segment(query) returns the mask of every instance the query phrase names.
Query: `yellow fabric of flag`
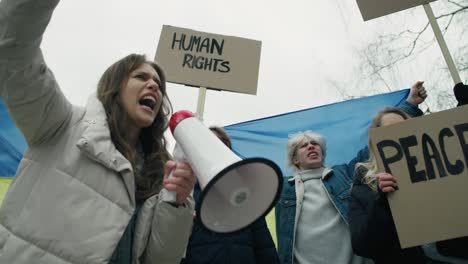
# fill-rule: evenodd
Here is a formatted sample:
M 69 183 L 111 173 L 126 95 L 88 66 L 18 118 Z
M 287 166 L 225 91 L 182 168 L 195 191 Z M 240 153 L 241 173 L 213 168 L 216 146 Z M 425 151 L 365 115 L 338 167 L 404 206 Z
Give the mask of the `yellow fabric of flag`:
M 5 195 L 12 180 L 12 178 L 8 178 L 0 177 L 0 204 L 2 204 L 3 199 Z

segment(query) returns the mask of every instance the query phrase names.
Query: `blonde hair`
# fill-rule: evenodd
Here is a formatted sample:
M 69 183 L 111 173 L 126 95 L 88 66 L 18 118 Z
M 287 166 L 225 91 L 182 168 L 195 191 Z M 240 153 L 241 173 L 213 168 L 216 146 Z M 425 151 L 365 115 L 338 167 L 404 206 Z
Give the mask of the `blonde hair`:
M 289 135 L 288 143 L 287 144 L 288 160 L 288 164 L 286 164 L 290 167 L 294 167 L 296 170 L 300 168 L 294 163 L 295 156 L 299 145 L 303 142 L 307 140 L 311 140 L 317 142 L 320 146 L 322 151 L 323 159 L 325 159 L 326 153 L 326 142 L 325 138 L 321 135 L 317 133 L 310 131 L 306 131 L 302 132 L 298 132 L 294 134 Z
M 376 192 L 378 191 L 378 187 L 375 175 L 378 171 L 377 163 L 372 149 L 370 146 L 370 137 L 368 142 L 369 156 L 369 161 L 357 163 L 355 167 L 355 171 L 357 176 L 364 174 L 361 181 L 364 184 L 368 185 L 372 190 Z M 379 111 L 373 119 L 371 124 L 369 130 L 373 128 L 381 127 L 382 123 L 382 119 L 384 115 L 391 114 L 395 114 L 401 116 L 405 121 L 411 117 L 401 109 L 396 107 L 387 107 L 380 111 Z

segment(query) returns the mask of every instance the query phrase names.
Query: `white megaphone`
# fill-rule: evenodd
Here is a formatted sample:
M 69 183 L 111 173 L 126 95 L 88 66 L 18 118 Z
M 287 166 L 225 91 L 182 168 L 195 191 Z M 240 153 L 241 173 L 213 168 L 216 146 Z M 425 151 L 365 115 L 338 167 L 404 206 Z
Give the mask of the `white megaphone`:
M 197 211 L 197 219 L 204 228 L 219 233 L 229 233 L 242 230 L 261 217 L 265 216 L 274 206 L 279 198 L 282 186 L 282 174 L 280 168 L 273 162 L 264 158 L 255 158 L 241 159 L 235 154 L 189 111 L 183 110 L 173 114 L 170 120 L 170 128 L 174 137 L 185 155 L 185 159 L 189 162 L 197 178 L 202 191 L 196 205 Z

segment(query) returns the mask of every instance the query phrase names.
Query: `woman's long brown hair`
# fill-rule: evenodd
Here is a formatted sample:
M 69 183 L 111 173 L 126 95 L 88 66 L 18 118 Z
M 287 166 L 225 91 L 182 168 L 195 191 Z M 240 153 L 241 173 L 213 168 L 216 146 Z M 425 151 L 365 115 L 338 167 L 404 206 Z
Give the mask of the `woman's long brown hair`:
M 97 94 L 99 99 L 103 105 L 106 113 L 112 140 L 117 149 L 130 161 L 135 172 L 136 196 L 137 203 L 142 203 L 149 197 L 159 192 L 162 187 L 165 163 L 170 157 L 166 149 L 166 141 L 163 134 L 168 125 L 168 117 L 172 112 L 172 107 L 166 92 L 166 78 L 161 68 L 156 64 L 146 60 L 145 55 L 131 54 L 118 61 L 109 67 L 102 76 L 98 84 Z M 120 91 L 127 83 L 131 72 L 146 63 L 150 65 L 157 71 L 161 82 L 159 89 L 161 90 L 163 102 L 152 125 L 141 130 L 140 141 L 143 153 L 143 166 L 140 172 L 136 170 L 138 155 L 136 148 L 130 143 L 128 131 L 129 121 L 129 117 L 122 106 L 120 98 Z

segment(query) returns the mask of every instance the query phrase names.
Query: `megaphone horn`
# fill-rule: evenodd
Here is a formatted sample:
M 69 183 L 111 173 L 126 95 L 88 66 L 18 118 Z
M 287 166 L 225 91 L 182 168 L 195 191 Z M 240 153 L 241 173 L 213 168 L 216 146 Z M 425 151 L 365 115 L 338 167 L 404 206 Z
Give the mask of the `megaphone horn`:
M 241 159 L 226 146 L 205 126 L 190 111 L 182 110 L 173 114 L 170 120 L 170 128 L 175 139 L 181 148 L 196 175 L 202 191 L 199 200 L 196 205 L 197 211 L 197 219 L 203 227 L 217 233 L 230 233 L 242 230 L 261 217 L 265 216 L 273 207 L 279 198 L 282 186 L 282 173 L 278 166 L 270 160 L 263 158 L 253 158 Z

